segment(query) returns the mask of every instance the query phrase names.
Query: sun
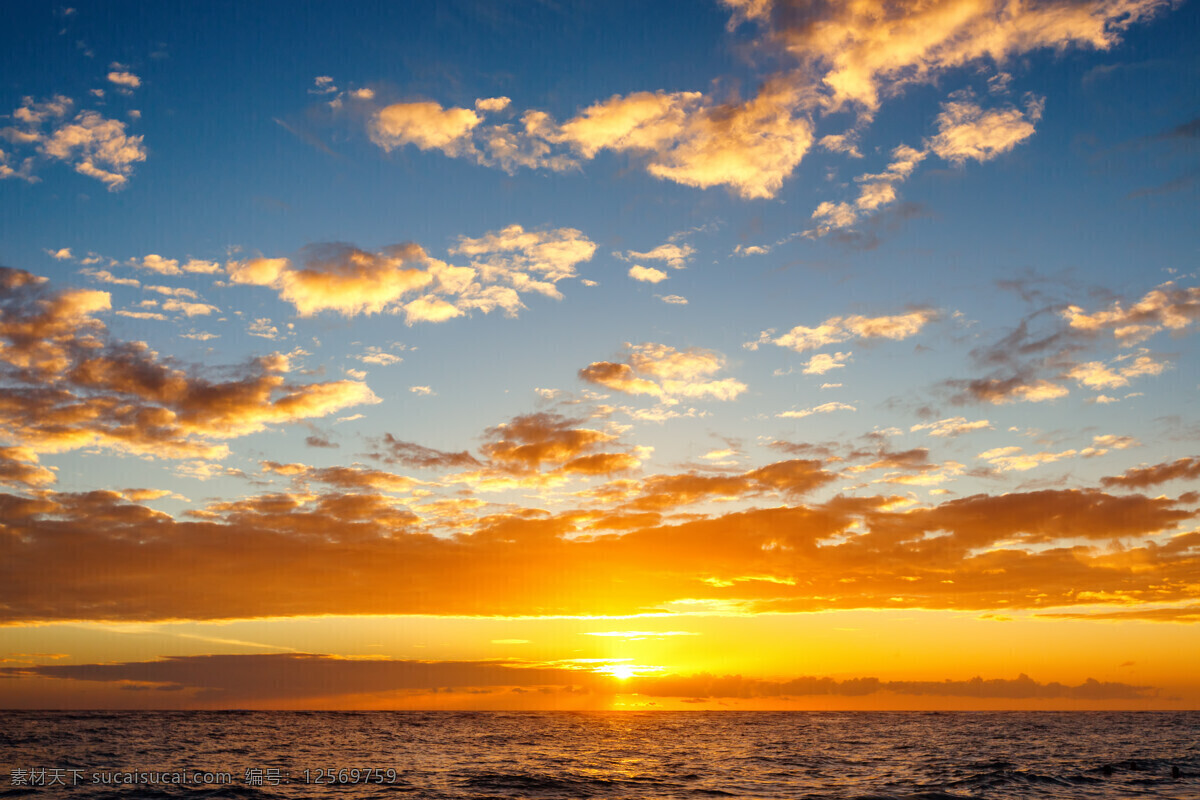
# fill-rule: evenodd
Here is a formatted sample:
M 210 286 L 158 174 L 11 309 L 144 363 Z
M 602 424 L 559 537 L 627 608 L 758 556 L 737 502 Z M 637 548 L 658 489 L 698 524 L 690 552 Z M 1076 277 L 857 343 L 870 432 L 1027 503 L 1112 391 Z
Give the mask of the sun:
M 635 676 L 638 672 L 635 666 L 622 664 L 612 666 L 608 671 L 616 678 L 623 681 Z

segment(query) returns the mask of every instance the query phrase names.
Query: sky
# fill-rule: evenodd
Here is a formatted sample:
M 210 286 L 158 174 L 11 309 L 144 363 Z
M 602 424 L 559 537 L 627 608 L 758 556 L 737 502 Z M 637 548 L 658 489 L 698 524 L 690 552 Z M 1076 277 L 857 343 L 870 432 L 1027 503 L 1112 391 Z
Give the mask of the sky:
M 1200 174 L 1200 8 L 1194 0 L 545 2 L 7 4 L 0 55 L 0 708 L 727 709 L 1200 709 L 1200 381 L 1197 187 Z

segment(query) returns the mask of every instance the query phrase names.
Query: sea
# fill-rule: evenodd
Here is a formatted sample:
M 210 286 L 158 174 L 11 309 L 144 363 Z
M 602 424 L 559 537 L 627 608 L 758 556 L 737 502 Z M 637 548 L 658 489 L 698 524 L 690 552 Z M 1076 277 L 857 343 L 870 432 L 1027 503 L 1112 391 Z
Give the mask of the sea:
M 949 800 L 953 798 L 1200 798 L 1200 713 L 1017 712 L 997 713 L 680 712 L 520 713 L 486 712 L 25 712 L 0 712 L 0 798 L 633 798 L 858 798 L 862 800 Z

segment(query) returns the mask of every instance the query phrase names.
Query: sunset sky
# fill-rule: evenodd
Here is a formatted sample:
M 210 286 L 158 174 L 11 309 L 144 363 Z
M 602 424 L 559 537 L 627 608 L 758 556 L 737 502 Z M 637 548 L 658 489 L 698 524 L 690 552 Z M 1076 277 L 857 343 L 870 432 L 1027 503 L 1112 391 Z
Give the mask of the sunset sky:
M 6 3 L 0 57 L 0 708 L 1200 709 L 1200 237 L 1200 5 L 1194 0 L 927 0 L 439 3 Z

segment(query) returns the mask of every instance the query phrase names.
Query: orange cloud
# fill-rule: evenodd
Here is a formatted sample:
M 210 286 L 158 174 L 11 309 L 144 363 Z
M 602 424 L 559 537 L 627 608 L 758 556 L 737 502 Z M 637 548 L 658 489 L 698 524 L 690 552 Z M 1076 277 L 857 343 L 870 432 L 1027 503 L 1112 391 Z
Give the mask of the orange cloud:
M 497 465 L 518 470 L 537 469 L 544 463 L 563 464 L 602 445 L 612 443 L 616 436 L 592 429 L 574 427 L 580 420 L 566 418 L 555 414 L 537 413 L 517 417 L 490 430 L 488 434 L 492 440 L 480 448 Z
M 284 377 L 291 367 L 288 358 L 277 354 L 254 360 L 229 379 L 211 380 L 166 364 L 144 344 L 111 341 L 104 326 L 94 315 L 109 308 L 109 294 L 90 290 L 51 291 L 42 279 L 15 269 L 0 272 L 0 364 L 5 365 L 6 386 L 0 390 L 0 431 L 8 440 L 37 452 L 59 452 L 96 444 L 122 451 L 169 457 L 222 458 L 229 448 L 215 441 L 263 430 L 266 426 L 322 416 L 353 405 L 379 401 L 365 384 L 353 380 L 293 386 Z
M 0 604 L 3 620 L 220 618 L 325 614 L 626 614 L 701 600 L 746 613 L 847 608 L 1040 609 L 1104 602 L 1128 604 L 1195 601 L 1193 534 L 1177 536 L 1165 544 L 1152 539 L 1196 517 L 1169 499 L 1110 495 L 1094 490 L 1051 490 L 964 498 L 933 506 L 897 508 L 890 497 L 834 498 L 826 502 L 688 515 L 666 525 L 660 512 L 723 498 L 799 497 L 831 480 L 818 462 L 788 461 L 739 474 L 657 476 L 634 484 L 622 510 L 600 499 L 594 511 L 555 513 L 520 507 L 477 517 L 464 507 L 445 515 L 397 505 L 398 499 L 362 491 L 284 492 L 221 503 L 193 513 L 194 521 L 178 521 L 110 492 L 45 493 L 33 499 L 0 494 L 0 509 L 11 533 L 0 569 Z M 70 539 L 76 567 L 64 568 L 59 542 Z M 1124 541 L 1120 552 L 1106 546 L 1113 538 Z M 313 594 L 313 584 L 331 589 Z
M 1108 487 L 1117 487 L 1133 489 L 1140 489 L 1177 479 L 1195 479 L 1200 477 L 1200 457 L 1184 457 L 1171 462 L 1166 462 L 1146 467 L 1131 468 L 1121 475 L 1101 478 L 1101 485 Z
M 29 447 L 8 447 L 0 446 L 0 484 L 12 486 L 38 487 L 52 484 L 57 480 L 54 472 L 40 465 L 37 453 Z

